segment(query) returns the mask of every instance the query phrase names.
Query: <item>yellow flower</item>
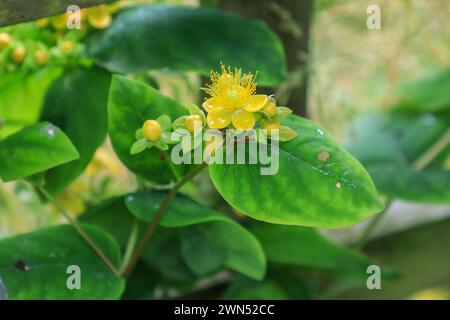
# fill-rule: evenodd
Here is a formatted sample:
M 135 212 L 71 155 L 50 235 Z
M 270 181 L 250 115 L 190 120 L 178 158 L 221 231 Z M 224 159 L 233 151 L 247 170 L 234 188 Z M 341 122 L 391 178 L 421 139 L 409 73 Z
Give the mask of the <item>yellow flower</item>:
M 103 29 L 108 27 L 111 23 L 112 19 L 111 14 L 111 10 L 105 5 L 99 5 L 101 6 L 94 7 L 86 10 L 86 13 L 87 19 L 90 25 L 97 29 Z
M 244 73 L 239 69 L 231 70 L 231 66 L 227 68 L 221 63 L 221 73 L 211 71 L 211 83 L 204 89 L 210 97 L 202 105 L 204 109 L 208 112 L 207 119 L 207 123 L 209 127 L 217 129 L 225 128 L 232 123 L 236 129 L 247 130 L 252 129 L 256 123 L 255 112 L 261 111 L 269 100 L 268 95 L 255 94 L 256 90 L 255 76 L 250 73 Z

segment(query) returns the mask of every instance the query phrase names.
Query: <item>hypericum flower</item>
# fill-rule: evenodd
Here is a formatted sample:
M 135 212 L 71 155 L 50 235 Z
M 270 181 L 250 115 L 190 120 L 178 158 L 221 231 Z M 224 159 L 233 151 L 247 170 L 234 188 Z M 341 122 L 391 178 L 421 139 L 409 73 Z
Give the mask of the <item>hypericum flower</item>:
M 268 95 L 255 94 L 256 90 L 255 76 L 251 73 L 244 73 L 239 69 L 231 70 L 231 66 L 227 68 L 221 63 L 221 73 L 211 71 L 211 83 L 204 89 L 210 98 L 205 101 L 202 106 L 208 112 L 207 119 L 207 123 L 209 127 L 217 129 L 225 128 L 231 124 L 238 129 L 247 130 L 251 129 L 255 126 L 256 120 L 254 113 L 264 108 L 269 99 Z

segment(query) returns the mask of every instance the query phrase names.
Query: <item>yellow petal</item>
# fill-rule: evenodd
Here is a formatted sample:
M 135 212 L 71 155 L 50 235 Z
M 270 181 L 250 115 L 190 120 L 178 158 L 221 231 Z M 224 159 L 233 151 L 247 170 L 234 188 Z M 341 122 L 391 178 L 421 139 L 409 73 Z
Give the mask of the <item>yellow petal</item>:
M 206 100 L 205 100 L 202 105 L 202 107 L 206 110 L 204 111 L 210 112 L 214 107 L 215 109 L 216 105 L 214 98 L 210 98 Z
M 259 95 L 254 95 L 250 97 L 249 101 L 247 103 L 244 107 L 245 110 L 249 112 L 255 112 L 263 108 L 267 102 L 268 97 L 269 96 L 265 95 L 257 94 Z
M 255 124 L 255 118 L 252 112 L 249 112 L 245 110 L 241 109 L 234 111 L 231 119 L 234 126 L 238 129 L 245 130 L 249 130 L 253 128 Z
M 217 108 L 214 108 L 208 113 L 207 118 L 207 123 L 210 128 L 219 129 L 221 129 L 227 127 L 231 122 L 231 112 L 229 112 L 219 107 L 219 108 L 215 107 Z

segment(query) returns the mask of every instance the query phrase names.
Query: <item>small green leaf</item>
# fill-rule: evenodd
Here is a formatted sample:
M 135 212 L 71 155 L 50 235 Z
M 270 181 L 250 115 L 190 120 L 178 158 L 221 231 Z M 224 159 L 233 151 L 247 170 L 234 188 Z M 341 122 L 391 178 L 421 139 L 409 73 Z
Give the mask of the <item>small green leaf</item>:
M 44 122 L 28 126 L 0 141 L 0 176 L 4 182 L 24 178 L 34 174 L 76 159 L 80 156 L 71 142 L 67 137 L 60 129 L 49 123 Z
M 202 110 L 196 105 L 196 104 L 190 103 L 186 105 L 186 109 L 187 109 L 190 115 L 199 115 L 204 116 L 204 114 Z
M 165 151 L 169 149 L 169 148 L 168 144 L 163 141 L 159 140 L 160 141 L 155 142 L 155 146 L 159 149 Z
M 133 144 L 130 150 L 130 154 L 133 155 L 137 154 L 152 146 L 152 143 L 149 141 L 145 139 L 139 139 Z
M 170 117 L 167 115 L 161 115 L 155 120 L 159 122 L 163 130 L 163 131 L 167 131 L 171 130 L 172 126 L 172 122 Z
M 239 210 L 255 219 L 273 223 L 334 228 L 352 225 L 382 210 L 374 184 L 362 165 L 332 139 L 326 131 L 313 122 L 296 116 L 291 116 L 285 120 L 285 124 L 297 132 L 299 136 L 288 142 L 281 142 L 279 148 L 273 147 L 267 166 L 262 164 L 260 158 L 258 164 L 224 164 L 214 163 L 209 165 L 209 173 L 216 188 L 226 201 Z M 221 152 L 216 152 L 216 157 L 221 156 Z M 326 152 L 327 157 L 321 157 Z
M 143 128 L 138 128 L 140 129 L 136 130 L 136 132 L 135 136 L 137 140 L 145 138 L 144 137 L 143 132 Z
M 178 118 L 172 123 L 172 128 L 175 130 L 186 127 L 185 126 L 185 120 L 189 117 L 187 116 L 182 116 Z
M 211 69 L 218 69 L 220 60 L 228 65 L 235 66 L 246 71 L 259 71 L 258 78 L 258 83 L 262 85 L 275 85 L 281 82 L 285 77 L 285 58 L 281 42 L 277 37 L 264 23 L 222 11 L 210 9 L 194 8 L 183 6 L 167 6 L 150 4 L 132 7 L 119 13 L 109 28 L 92 36 L 87 43 L 87 52 L 101 65 L 111 71 L 126 74 L 140 72 L 145 72 L 151 69 L 166 69 L 184 71 L 195 71 L 208 76 Z
M 93 250 L 75 230 L 71 225 L 61 225 L 0 240 L 0 270 L 10 299 L 118 299 L 124 288 L 124 280 L 115 276 L 112 272 Z M 99 229 L 88 225 L 82 225 L 83 229 L 117 266 L 120 261 L 120 251 L 118 246 L 111 236 Z M 68 279 L 74 271 L 68 272 L 68 266 L 78 266 L 81 273 L 81 290 L 70 290 L 67 285 Z
M 292 114 L 292 110 L 290 108 L 284 107 L 277 107 L 277 109 L 276 113 L 271 119 L 271 121 L 275 122 L 279 122 L 283 120 Z
M 279 133 L 279 140 L 283 142 L 289 141 L 293 139 L 298 135 L 296 131 L 291 128 L 287 126 L 280 126 Z

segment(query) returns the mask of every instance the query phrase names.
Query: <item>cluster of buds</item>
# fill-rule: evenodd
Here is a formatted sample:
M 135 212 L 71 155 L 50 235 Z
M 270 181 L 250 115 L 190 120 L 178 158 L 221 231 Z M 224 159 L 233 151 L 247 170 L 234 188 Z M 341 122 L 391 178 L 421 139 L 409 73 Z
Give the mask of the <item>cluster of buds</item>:
M 79 10 L 81 30 L 72 30 L 68 27 L 67 23 L 71 18 L 69 13 L 61 14 L 53 17 L 43 18 L 31 23 L 6 28 L 0 31 L 0 65 L 6 72 L 11 72 L 17 69 L 33 71 L 44 67 L 50 64 L 62 66 L 77 63 L 83 63 L 82 53 L 84 49 L 82 41 L 85 37 L 89 29 L 103 29 L 108 27 L 112 22 L 112 14 L 120 8 L 120 5 L 102 5 L 86 9 Z M 28 37 L 30 28 L 38 28 L 43 36 L 36 39 Z

